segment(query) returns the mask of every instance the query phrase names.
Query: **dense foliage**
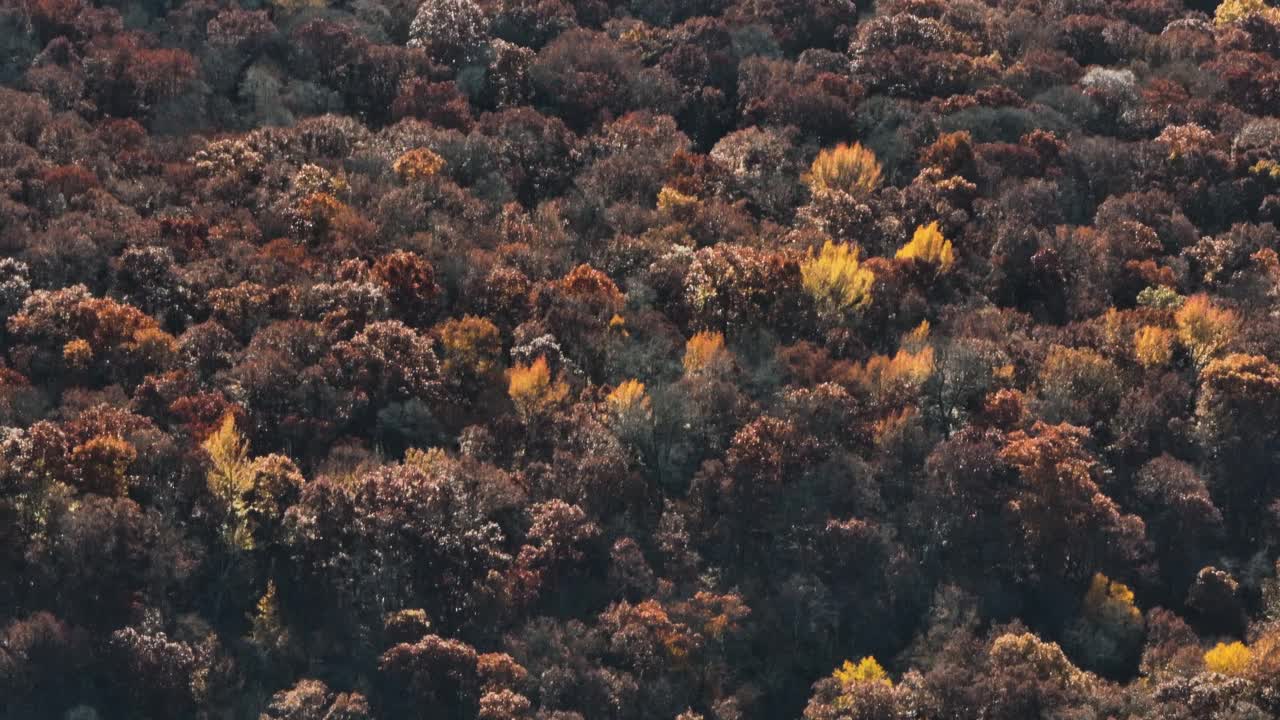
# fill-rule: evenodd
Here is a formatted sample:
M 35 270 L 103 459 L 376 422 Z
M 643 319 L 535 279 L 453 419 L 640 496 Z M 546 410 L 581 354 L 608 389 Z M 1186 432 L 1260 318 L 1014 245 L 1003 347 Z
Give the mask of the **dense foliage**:
M 0 0 L 0 718 L 640 720 L 1261 719 L 1280 715 L 1280 118 L 1280 9 L 1258 0 L 545 0 Z

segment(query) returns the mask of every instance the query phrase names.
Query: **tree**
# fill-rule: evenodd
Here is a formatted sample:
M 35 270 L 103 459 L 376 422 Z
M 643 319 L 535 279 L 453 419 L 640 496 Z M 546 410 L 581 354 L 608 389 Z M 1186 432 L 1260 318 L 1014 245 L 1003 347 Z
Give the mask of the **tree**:
M 980 691 L 989 707 L 996 708 L 991 717 L 997 720 L 1003 720 L 1083 711 L 1097 682 L 1096 678 L 1074 666 L 1056 643 L 1047 643 L 1028 632 L 1007 632 L 996 637 L 990 644 L 986 659 L 988 671 L 980 681 Z
M 551 372 L 545 356 L 540 356 L 530 365 L 516 365 L 508 371 L 508 394 L 519 413 L 528 421 L 553 408 L 568 398 L 568 385 L 562 380 L 552 380 Z
M 452 65 L 465 64 L 475 59 L 488 37 L 488 20 L 483 9 L 473 0 L 426 0 L 420 4 L 409 29 L 410 47 L 421 47 L 436 61 Z
M 1257 15 L 1261 15 L 1276 22 L 1280 22 L 1280 11 L 1270 5 L 1264 0 L 1227 0 L 1218 5 L 1214 14 L 1214 22 L 1219 25 L 1227 25 L 1241 22 Z
M 502 340 L 500 330 L 488 319 L 471 315 L 460 318 L 451 319 L 433 327 L 433 335 L 438 339 L 441 350 L 441 377 L 446 384 L 461 391 L 464 398 L 473 398 L 487 386 L 497 384 L 502 368 Z
M 366 720 L 372 716 L 368 701 L 359 693 L 335 693 L 322 681 L 311 679 L 302 679 L 289 688 L 275 693 L 272 697 L 266 711 L 259 716 L 259 720 Z
M 1068 648 L 1082 660 L 1083 665 L 1109 675 L 1120 675 L 1131 669 L 1138 657 L 1144 632 L 1144 623 L 1141 610 L 1135 605 L 1133 592 L 1128 586 L 1114 581 L 1100 573 L 1095 573 L 1083 600 L 1079 617 L 1067 632 Z
M 386 612 L 403 608 L 422 608 L 439 632 L 448 632 L 470 622 L 482 622 L 494 607 L 512 558 L 504 550 L 504 532 L 488 515 L 479 483 L 493 477 L 465 471 L 454 463 L 407 464 L 358 468 L 347 477 L 323 476 L 304 485 L 299 500 L 286 511 L 283 530 L 295 573 L 290 586 L 316 600 L 305 607 L 295 607 L 299 624 L 317 624 L 341 647 L 347 647 L 382 624 Z
M 413 326 L 424 324 L 440 291 L 435 279 L 434 267 L 429 262 L 412 252 L 400 250 L 384 255 L 375 262 L 370 271 L 374 279 L 383 286 L 394 309 L 406 321 Z M 400 162 L 404 159 L 403 155 L 397 162 L 397 172 L 404 175 Z
M 426 181 L 439 175 L 446 165 L 446 161 L 429 148 L 414 148 L 405 152 L 393 162 L 392 169 L 405 184 L 416 182 Z
M 219 511 L 222 515 L 220 522 L 220 531 L 224 544 L 233 551 L 244 551 L 254 548 L 254 540 L 246 496 L 253 489 L 254 479 L 245 441 L 237 431 L 234 415 L 229 413 L 223 419 L 219 427 L 202 445 L 211 463 L 207 478 L 208 489 L 219 506 Z
M 724 334 L 718 332 L 702 331 L 694 335 L 686 342 L 684 355 L 682 363 L 686 374 L 690 375 L 722 373 L 731 366 L 732 358 L 725 346 Z
M 831 678 L 820 681 L 814 685 L 814 692 L 803 714 L 804 720 L 873 720 L 895 716 L 906 707 L 905 699 L 895 689 L 892 682 L 874 657 L 865 657 L 855 665 L 849 659 L 833 672 Z
M 1083 426 L 1089 426 L 1111 416 L 1119 403 L 1122 383 L 1119 371 L 1111 361 L 1095 351 L 1087 348 L 1069 348 L 1055 345 L 1050 348 L 1041 368 L 1040 384 L 1042 400 L 1041 412 L 1046 420 L 1053 422 L 1067 422 Z
M 856 143 L 852 146 L 841 144 L 832 149 L 822 151 L 817 155 L 804 179 L 810 190 L 816 194 L 837 192 L 844 193 L 855 199 L 864 199 L 878 188 L 881 177 L 881 166 L 873 152 Z
M 871 271 L 861 266 L 859 259 L 860 248 L 846 244 L 837 245 L 828 240 L 817 255 L 811 253 L 801 266 L 801 273 L 804 288 L 823 316 L 837 321 L 848 314 L 866 306 L 871 301 L 871 289 L 876 278 Z
M 896 252 L 895 258 L 901 260 L 915 260 L 930 265 L 935 266 L 940 273 L 944 273 L 950 270 L 954 262 L 954 257 L 951 241 L 942 236 L 938 228 L 938 221 L 917 227 L 910 241 Z
M 1026 564 L 1024 571 L 1048 581 L 1056 580 L 1078 581 L 1090 576 L 1098 567 L 1126 567 L 1140 557 L 1145 542 L 1144 525 L 1139 517 L 1124 514 L 1114 500 L 1103 493 L 1094 477 L 1098 467 L 1097 461 L 1082 444 L 1089 434 L 1084 429 L 1066 424 L 1053 425 L 1037 422 L 1030 432 L 1017 431 L 1009 435 L 999 457 L 1016 471 L 1021 482 L 1019 490 L 1008 502 L 1005 511 L 1016 525 L 1023 547 L 1018 551 Z
M 1197 435 L 1214 465 L 1211 487 L 1227 521 L 1226 528 L 1234 535 L 1253 532 L 1254 514 L 1247 509 L 1262 497 L 1270 497 L 1274 490 L 1267 481 L 1276 462 L 1266 430 L 1280 419 L 1280 368 L 1263 357 L 1255 355 L 1232 354 L 1209 362 L 1201 373 L 1201 384 L 1195 410 Z
M 1133 351 L 1135 358 L 1142 367 L 1155 368 L 1166 366 L 1172 358 L 1174 333 L 1168 330 L 1157 326 L 1145 325 L 1135 331 L 1133 341 Z
M 109 435 L 99 435 L 73 448 L 70 460 L 81 488 L 88 492 L 117 497 L 125 495 L 131 480 L 127 474 L 130 467 L 137 459 L 137 451 L 131 444 L 121 438 Z
M 1220 642 L 1212 648 L 1204 653 L 1204 660 L 1205 668 L 1211 672 L 1232 676 L 1242 676 L 1249 670 L 1252 660 L 1252 654 L 1249 648 L 1242 642 L 1237 641 L 1229 643 Z
M 1237 314 L 1230 310 L 1218 308 L 1206 295 L 1200 294 L 1189 298 L 1180 306 L 1175 314 L 1175 319 L 1179 339 L 1190 354 L 1198 368 L 1204 367 L 1230 344 L 1238 331 L 1239 320 Z
M 442 716 L 449 717 L 474 717 L 477 710 L 479 683 L 477 668 L 478 655 L 475 649 L 466 643 L 432 634 L 423 637 L 415 643 L 401 643 L 387 650 L 379 659 L 379 670 L 393 678 L 403 689 L 416 703 L 403 702 L 405 711 L 417 706 L 418 712 L 410 714 L 416 717 Z

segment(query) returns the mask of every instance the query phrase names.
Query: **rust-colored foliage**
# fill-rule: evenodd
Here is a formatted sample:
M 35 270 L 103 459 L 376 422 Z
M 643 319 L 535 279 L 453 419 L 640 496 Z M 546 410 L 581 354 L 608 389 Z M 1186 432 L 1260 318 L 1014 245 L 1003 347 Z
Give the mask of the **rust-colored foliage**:
M 126 2 L 0 1 L 0 689 L 4 718 L 171 718 L 530 720 L 762 720 L 1263 718 L 1280 708 L 1280 581 L 1270 565 L 1280 534 L 1280 11 L 1273 0 L 1008 0 L 485 0 Z
M 130 466 L 137 458 L 137 452 L 133 446 L 121 438 L 110 436 L 97 436 L 73 448 L 71 455 L 71 462 L 76 471 L 80 486 L 87 492 L 110 496 L 123 496 L 128 489 L 129 480 L 127 473 Z

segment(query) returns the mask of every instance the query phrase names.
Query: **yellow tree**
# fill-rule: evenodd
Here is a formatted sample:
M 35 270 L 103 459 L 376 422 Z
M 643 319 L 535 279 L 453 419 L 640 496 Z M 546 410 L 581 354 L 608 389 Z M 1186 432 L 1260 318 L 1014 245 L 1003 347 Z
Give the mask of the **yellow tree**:
M 1270 6 L 1266 0 L 1225 0 L 1216 9 L 1214 19 L 1217 26 L 1225 25 L 1245 20 L 1254 15 L 1262 15 L 1272 22 L 1280 22 L 1280 9 Z
M 612 412 L 621 417 L 626 417 L 634 415 L 645 416 L 651 414 L 651 403 L 644 384 L 634 379 L 629 379 L 618 385 L 606 398 L 606 403 Z
M 891 685 L 892 682 L 883 668 L 873 656 L 864 657 L 856 664 L 846 659 L 841 667 L 834 671 L 832 677 L 838 681 L 843 687 L 862 682 L 876 682 Z
M 811 253 L 801 266 L 802 285 L 807 294 L 812 298 L 820 314 L 831 319 L 838 319 L 849 313 L 865 307 L 871 301 L 871 290 L 876 278 L 872 272 L 861 265 L 858 248 L 849 244 L 837 244 L 827 241 L 817 255 Z
M 1141 610 L 1136 606 L 1134 594 L 1128 586 L 1112 580 L 1100 573 L 1095 573 L 1083 601 L 1080 616 L 1067 631 L 1064 641 L 1071 648 L 1073 655 L 1094 669 L 1110 672 L 1118 672 L 1138 659 L 1141 649 L 1144 630 L 1144 622 Z
M 211 462 L 207 477 L 208 489 L 219 504 L 224 515 L 222 530 L 224 540 L 229 547 L 240 550 L 250 550 L 254 546 L 249 507 L 245 496 L 252 491 L 254 484 L 254 474 L 246 443 L 237 430 L 233 413 L 228 413 L 217 430 L 206 439 L 202 446 Z
M 1106 625 L 1141 625 L 1142 614 L 1135 604 L 1135 595 L 1128 586 L 1112 580 L 1100 573 L 1095 573 L 1085 597 L 1082 612 L 1091 619 Z
M 894 687 L 886 672 L 873 657 L 864 657 L 856 664 L 847 660 L 828 677 L 815 684 L 814 692 L 802 716 L 807 720 L 826 720 L 832 718 L 878 718 L 899 717 L 904 709 L 903 698 Z
M 1143 367 L 1158 367 L 1166 365 L 1170 360 L 1172 356 L 1173 332 L 1156 326 L 1145 325 L 1134 332 L 1134 356 Z
M 731 357 L 725 346 L 725 339 L 722 333 L 709 331 L 703 331 L 696 334 L 687 341 L 683 362 L 683 367 L 687 375 L 696 375 L 706 373 L 712 373 L 727 367 Z
M 918 226 L 909 242 L 897 251 L 895 258 L 903 260 L 912 259 L 936 266 L 940 272 L 947 272 L 954 263 L 953 247 L 951 241 L 946 239 L 939 230 L 939 223 L 935 221 L 927 225 Z
M 269 655 L 283 650 L 288 646 L 290 638 L 288 630 L 282 619 L 276 585 L 273 580 L 269 580 L 266 591 L 256 604 L 256 612 L 249 616 L 251 625 L 249 640 L 262 652 Z
M 1197 367 L 1202 368 L 1227 347 L 1237 334 L 1239 326 L 1238 316 L 1231 309 L 1218 308 L 1205 294 L 1197 294 L 1187 299 L 1174 315 L 1179 339 L 1191 355 Z
M 1205 668 L 1211 672 L 1232 676 L 1242 676 L 1246 674 L 1252 664 L 1252 652 L 1244 643 L 1237 641 L 1228 644 L 1221 642 L 1204 654 Z
M 540 414 L 562 402 L 568 395 L 568 388 L 566 383 L 560 380 L 553 380 L 546 358 L 541 356 L 529 365 L 518 365 L 508 370 L 508 394 L 522 417 L 527 420 Z
M 502 353 L 501 335 L 498 328 L 488 319 L 467 314 L 464 318 L 448 320 L 436 326 L 433 331 L 440 341 L 442 352 L 441 374 L 452 382 L 472 381 L 490 376 L 498 371 Z
M 821 151 L 812 163 L 810 170 L 803 179 L 813 192 L 842 192 L 858 199 L 864 198 L 877 188 L 881 179 L 881 167 L 873 152 L 856 143 L 852 145 L 841 144 L 834 148 Z

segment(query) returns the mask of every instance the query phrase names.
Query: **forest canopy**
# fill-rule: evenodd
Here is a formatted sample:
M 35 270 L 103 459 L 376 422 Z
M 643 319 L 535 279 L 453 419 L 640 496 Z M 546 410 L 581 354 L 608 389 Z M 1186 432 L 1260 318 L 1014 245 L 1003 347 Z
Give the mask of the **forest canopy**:
M 1280 714 L 1280 5 L 1263 0 L 0 0 L 0 719 L 488 720 L 1259 720 Z

